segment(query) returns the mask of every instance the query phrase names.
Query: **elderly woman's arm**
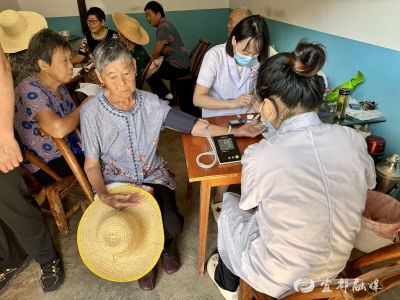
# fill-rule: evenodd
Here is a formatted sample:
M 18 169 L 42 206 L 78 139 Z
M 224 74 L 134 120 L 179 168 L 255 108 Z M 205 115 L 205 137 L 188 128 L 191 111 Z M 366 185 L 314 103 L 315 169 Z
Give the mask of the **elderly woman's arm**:
M 0 171 L 6 173 L 19 166 L 19 163 L 23 160 L 21 152 L 18 144 L 14 137 L 13 123 L 14 115 L 15 98 L 14 97 L 14 89 L 10 65 L 6 57 L 0 43 L 0 121 Z
M 257 124 L 259 121 L 253 121 L 255 122 L 248 123 L 244 125 L 239 128 L 232 128 L 231 133 L 236 137 L 248 137 L 253 138 L 259 135 L 267 129 L 264 125 L 259 128 L 253 128 L 252 126 Z M 210 124 L 207 130 L 208 133 L 211 137 L 216 136 L 220 136 L 228 134 L 228 127 L 223 127 Z M 191 134 L 195 136 L 204 137 L 205 135 L 204 130 L 206 126 L 205 122 L 197 121 L 195 125 L 192 130 Z
M 85 163 L 84 167 L 89 181 L 95 190 L 98 195 L 100 200 L 107 205 L 119 210 L 126 208 L 126 207 L 135 206 L 139 204 L 138 199 L 139 195 L 125 194 L 109 194 L 104 183 L 104 180 L 101 173 L 100 158 L 93 158 L 85 157 Z
M 82 103 L 79 107 L 70 114 L 63 117 L 59 117 L 54 111 L 50 110 L 43 110 L 35 114 L 33 118 L 38 121 L 39 127 L 51 136 L 55 138 L 62 138 L 73 131 L 79 124 L 80 120 L 80 110 L 83 105 L 94 96 L 88 96 Z

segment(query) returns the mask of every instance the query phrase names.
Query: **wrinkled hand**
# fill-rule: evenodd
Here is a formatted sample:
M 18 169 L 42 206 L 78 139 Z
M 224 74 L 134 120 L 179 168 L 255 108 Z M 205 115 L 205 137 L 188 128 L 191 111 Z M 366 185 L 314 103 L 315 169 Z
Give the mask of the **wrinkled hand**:
M 256 125 L 258 122 L 259 121 L 254 121 L 250 123 L 247 123 L 240 128 L 236 129 L 234 129 L 238 131 L 234 132 L 235 137 L 249 137 L 253 138 L 264 132 L 266 129 L 265 125 L 258 128 L 253 128 L 252 126 Z
M 243 94 L 234 100 L 233 101 L 233 107 L 231 108 L 238 108 L 246 106 L 253 102 L 254 100 L 251 95 L 247 94 Z
M 6 173 L 7 173 L 15 168 L 19 166 L 20 162 L 22 162 L 23 158 L 18 144 L 14 137 L 4 138 L 6 137 L 0 137 L 0 171 Z
M 159 66 L 161 62 L 161 60 L 159 59 L 157 59 L 153 61 L 150 66 L 149 69 L 152 69 Z
M 100 197 L 101 201 L 107 205 L 112 207 L 117 210 L 121 210 L 125 208 L 135 206 L 139 204 L 138 200 L 140 196 L 138 195 L 140 194 L 105 194 Z

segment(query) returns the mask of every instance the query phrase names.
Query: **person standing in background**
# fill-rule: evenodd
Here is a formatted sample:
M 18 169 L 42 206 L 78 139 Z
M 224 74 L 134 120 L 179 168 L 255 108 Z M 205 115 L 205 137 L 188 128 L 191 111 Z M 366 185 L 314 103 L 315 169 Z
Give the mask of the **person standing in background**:
M 159 70 L 146 80 L 154 93 L 161 99 L 169 101 L 169 105 L 172 106 L 176 103 L 176 99 L 170 92 L 163 82 L 162 79 L 170 80 L 170 83 L 174 83 L 177 78 L 186 76 L 189 74 L 191 65 L 188 53 L 185 47 L 181 37 L 175 26 L 165 18 L 163 7 L 157 1 L 152 1 L 147 3 L 144 9 L 148 21 L 151 26 L 157 28 L 156 35 L 156 43 L 152 52 L 151 53 L 151 60 L 157 59 L 160 55 L 164 56 L 164 60 Z
M 81 45 L 77 55 L 71 60 L 72 64 L 77 64 L 83 62 L 86 57 L 92 55 L 97 44 L 106 38 L 113 38 L 118 39 L 118 36 L 116 32 L 112 30 L 105 27 L 105 15 L 104 11 L 97 7 L 93 7 L 88 10 L 87 15 L 87 23 L 89 27 L 90 34 L 83 35 Z
M 253 14 L 250 9 L 249 9 L 245 7 L 238 7 L 231 12 L 229 16 L 228 31 L 228 36 L 229 36 L 235 26 L 243 19 L 253 15 Z
M 0 42 L 11 66 L 14 88 L 23 80 L 34 72 L 29 63 L 29 58 L 27 52 L 28 45 L 31 38 L 34 34 L 42 29 L 47 28 L 47 23 L 44 17 L 34 12 L 9 10 L 5 10 L 0 13 Z
M 21 141 L 13 128 L 13 123 L 15 106 L 14 91 L 11 73 L 11 69 L 0 43 L 0 174 L 0 229 L 0 295 L 4 293 L 16 277 L 28 267 L 32 258 L 41 265 L 41 284 L 43 291 L 46 295 L 54 293 L 60 289 L 64 281 L 64 273 L 60 257 L 56 250 L 45 218 L 39 206 L 28 190 L 24 180 L 24 172 L 20 164 L 24 159 L 22 153 L 24 153 Z

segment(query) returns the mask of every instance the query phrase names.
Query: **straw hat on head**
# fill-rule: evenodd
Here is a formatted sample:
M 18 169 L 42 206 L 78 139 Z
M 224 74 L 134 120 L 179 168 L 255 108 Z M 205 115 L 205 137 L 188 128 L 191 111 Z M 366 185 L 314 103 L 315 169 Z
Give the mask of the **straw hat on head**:
M 147 192 L 136 187 L 126 186 L 121 186 L 109 190 L 109 193 L 134 194 L 140 194 L 139 205 L 118 211 L 111 207 L 106 205 L 97 198 L 87 209 L 80 222 L 78 230 L 78 246 L 81 257 L 87 267 L 98 276 L 112 281 L 123 282 L 136 280 L 147 274 L 156 264 L 161 254 L 164 244 L 164 234 L 160 209 L 155 199 Z
M 138 21 L 130 17 L 123 13 L 119 12 L 113 12 L 112 17 L 114 22 L 119 31 L 130 41 L 140 45 L 145 45 L 149 43 L 149 37 L 147 33 L 140 25 Z
M 1 43 L 5 53 L 13 53 L 28 49 L 29 42 L 32 36 L 36 33 L 42 29 L 47 28 L 47 23 L 44 17 L 34 12 L 9 10 L 5 10 L 0 13 L 0 43 Z

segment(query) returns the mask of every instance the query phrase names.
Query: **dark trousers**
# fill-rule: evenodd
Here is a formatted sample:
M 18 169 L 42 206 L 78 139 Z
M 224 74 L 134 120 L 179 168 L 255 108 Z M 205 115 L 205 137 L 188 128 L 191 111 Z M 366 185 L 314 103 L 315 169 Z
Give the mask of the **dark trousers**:
M 24 173 L 21 166 L 7 173 L 0 172 L 0 269 L 20 267 L 27 255 L 40 264 L 45 264 L 58 257 L 45 217 L 42 212 L 37 203 L 29 192 L 23 179 Z
M 227 290 L 231 292 L 235 292 L 239 286 L 240 282 L 240 278 L 231 272 L 225 265 L 222 260 L 220 256 L 219 255 L 218 264 L 215 273 L 214 278 L 219 287 L 225 290 Z
M 201 112 L 199 108 L 194 106 L 193 102 L 194 88 L 195 85 L 197 80 L 197 77 L 193 77 L 189 78 L 177 81 L 176 86 L 176 92 L 179 99 L 179 104 L 181 111 L 182 111 L 191 115 L 198 118 L 201 118 Z
M 190 73 L 190 68 L 184 69 L 179 69 L 173 66 L 164 60 L 159 69 L 151 76 L 147 80 L 150 87 L 154 94 L 155 94 L 160 98 L 162 98 L 169 94 L 170 92 L 163 82 L 162 79 L 170 80 L 171 82 L 175 82 L 177 78 L 186 76 Z
M 60 156 L 62 157 L 53 160 L 48 163 L 46 164 L 61 177 L 72 175 L 73 173 L 63 156 Z M 53 178 L 44 171 L 40 169 L 36 172 L 32 174 L 33 176 L 39 183 L 46 184 L 50 183 L 55 181 L 55 179 Z M 82 168 L 83 170 L 84 168 L 84 154 L 75 154 L 76 159 L 77 158 L 78 162 Z
M 164 246 L 165 252 L 171 256 L 175 255 L 176 243 L 176 239 L 181 233 L 183 229 L 184 222 L 184 218 L 179 212 L 176 202 L 175 195 L 174 191 L 164 185 L 143 183 L 148 186 L 153 187 L 154 191 L 154 197 L 158 203 L 161 213 L 163 221 L 165 240 Z

